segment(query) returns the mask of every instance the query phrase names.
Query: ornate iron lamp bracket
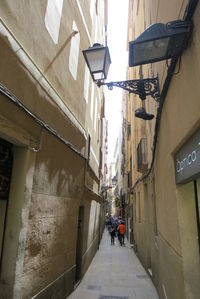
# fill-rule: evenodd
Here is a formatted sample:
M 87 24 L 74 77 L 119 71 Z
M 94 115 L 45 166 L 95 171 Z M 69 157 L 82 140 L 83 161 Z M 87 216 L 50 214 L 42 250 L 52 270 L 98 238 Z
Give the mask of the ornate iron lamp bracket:
M 154 78 L 150 78 L 133 80 L 111 82 L 105 83 L 107 82 L 97 81 L 98 88 L 99 86 L 106 85 L 110 91 L 114 88 L 112 87 L 118 87 L 123 89 L 129 92 L 130 93 L 138 94 L 141 100 L 145 100 L 148 95 L 152 96 L 156 102 L 159 102 L 160 96 L 159 82 L 158 75 Z

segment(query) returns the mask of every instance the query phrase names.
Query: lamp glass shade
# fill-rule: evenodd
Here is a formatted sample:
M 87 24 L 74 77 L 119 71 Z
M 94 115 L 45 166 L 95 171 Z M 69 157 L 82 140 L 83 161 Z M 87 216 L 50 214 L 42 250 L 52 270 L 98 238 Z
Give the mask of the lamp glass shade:
M 135 66 L 154 62 L 164 60 L 171 58 L 180 56 L 187 45 L 192 32 L 193 24 L 188 21 L 178 21 L 180 20 L 162 24 L 160 23 L 152 25 L 143 32 L 136 40 L 129 42 L 129 66 Z
M 104 47 L 98 44 L 93 45 L 95 46 L 89 48 L 88 50 L 84 50 L 83 53 L 84 57 L 90 71 L 92 77 L 94 81 L 102 80 L 107 78 L 107 76 L 110 64 L 111 63 L 109 51 L 108 47 Z
M 143 62 L 147 61 L 147 59 L 153 62 L 154 61 L 162 60 L 162 58 L 166 56 L 169 43 L 169 38 L 165 38 L 161 40 L 148 41 L 150 42 L 148 42 L 135 44 L 132 50 L 133 60 L 133 64 L 136 65 L 140 65 L 141 61 Z

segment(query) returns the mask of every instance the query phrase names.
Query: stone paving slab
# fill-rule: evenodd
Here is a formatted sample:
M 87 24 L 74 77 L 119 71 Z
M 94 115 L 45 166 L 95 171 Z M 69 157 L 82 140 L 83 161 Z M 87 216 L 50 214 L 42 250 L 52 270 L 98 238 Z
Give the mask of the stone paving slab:
M 155 288 L 149 276 L 144 269 L 136 255 L 128 242 L 126 242 L 125 246 L 120 246 L 117 239 L 116 240 L 115 245 L 110 246 L 110 238 L 109 234 L 105 229 L 101 242 L 100 247 L 95 256 L 87 272 L 78 286 L 71 295 L 66 298 L 69 299 L 159 299 Z

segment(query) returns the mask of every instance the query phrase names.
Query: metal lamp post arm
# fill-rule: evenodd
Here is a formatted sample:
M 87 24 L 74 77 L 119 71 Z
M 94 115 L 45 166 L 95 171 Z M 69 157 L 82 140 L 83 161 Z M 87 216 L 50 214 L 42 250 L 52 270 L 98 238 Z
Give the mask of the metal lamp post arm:
M 123 89 L 131 93 L 137 94 L 142 99 L 140 100 L 145 100 L 148 95 L 152 96 L 156 102 L 159 102 L 160 94 L 158 75 L 154 78 L 139 79 L 133 80 L 121 81 L 113 82 L 109 82 L 97 81 L 97 86 L 99 87 L 103 85 L 107 86 L 110 91 L 114 88 L 112 87 L 118 87 Z

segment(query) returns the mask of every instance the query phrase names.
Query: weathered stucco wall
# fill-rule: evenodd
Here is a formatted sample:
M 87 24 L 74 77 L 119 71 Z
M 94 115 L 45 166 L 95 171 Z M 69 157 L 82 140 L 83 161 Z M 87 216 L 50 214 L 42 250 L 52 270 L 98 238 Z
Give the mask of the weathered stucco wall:
M 135 215 L 134 232 L 135 246 L 139 257 L 146 269 L 152 270 L 152 278 L 162 299 L 198 298 L 200 291 L 199 286 L 200 276 L 199 263 L 200 263 L 196 213 L 195 206 L 194 186 L 192 182 L 184 185 L 176 185 L 175 181 L 174 160 L 174 154 L 200 126 L 200 119 L 199 115 L 200 107 L 200 90 L 198 81 L 200 69 L 200 45 L 199 41 L 200 23 L 200 7 L 198 4 L 194 17 L 194 30 L 191 43 L 183 53 L 178 74 L 172 77 L 163 108 L 160 123 L 154 166 L 149 176 L 135 186 L 134 190 L 134 207 Z M 134 1 L 135 38 L 142 30 L 143 24 L 146 28 L 150 23 L 166 22 L 183 18 L 187 1 L 161 1 Z M 131 137 L 133 141 L 141 138 L 144 133 L 148 137 L 148 161 L 151 161 L 151 148 L 155 126 L 146 124 L 142 134 L 142 125 L 137 120 L 133 120 L 133 130 Z M 161 92 L 167 73 L 166 61 L 153 64 L 149 71 L 150 77 L 159 72 Z M 133 168 L 133 186 L 141 174 L 138 174 L 135 168 Z M 143 66 L 144 73 L 148 76 L 148 68 Z M 147 197 L 145 193 L 145 187 L 147 183 Z M 139 10 L 145 10 L 145 15 Z M 140 18 L 138 25 L 136 18 Z M 136 78 L 139 72 L 135 71 Z M 153 185 L 155 180 L 155 192 Z
M 84 72 L 85 65 L 80 53 L 79 65 L 77 82 L 81 83 L 75 90 L 75 82 L 69 70 L 69 59 L 71 40 L 70 36 L 73 31 L 72 25 L 74 20 L 76 20 L 78 31 L 84 28 L 81 17 L 77 18 L 77 5 L 76 1 L 63 1 L 61 24 L 60 23 L 58 44 L 54 43 L 45 25 L 45 17 L 47 6 L 47 1 L 33 2 L 29 0 L 25 2 L 27 3 L 15 1 L 5 1 L 3 6 L 1 4 L 1 16 L 6 25 L 17 39 L 33 60 L 37 66 L 52 84 L 67 105 L 84 125 L 85 119 L 84 121 L 85 114 L 81 112 L 86 111 L 86 103 L 83 99 L 83 86 L 81 77 Z M 84 49 L 88 47 L 89 41 L 85 30 L 82 30 L 81 44 L 80 47 Z M 69 39 L 63 51 L 59 54 L 58 54 L 63 44 Z M 51 64 L 56 55 L 57 57 L 52 65 Z M 90 27 L 88 31 L 92 31 Z
M 50 294 L 56 298 L 65 298 L 73 289 L 77 275 L 77 245 L 82 246 L 80 254 L 81 264 L 81 276 L 85 273 L 98 247 L 101 233 L 100 226 L 101 197 L 97 194 L 99 189 L 99 168 L 100 130 L 99 123 L 102 100 L 102 93 L 94 84 L 85 70 L 85 64 L 82 54 L 82 50 L 90 46 L 94 37 L 99 36 L 99 42 L 103 42 L 103 24 L 102 11 L 96 12 L 95 6 L 90 7 L 89 1 L 82 1 L 80 6 L 79 1 L 63 1 L 62 11 L 57 41 L 53 40 L 46 22 L 47 5 L 51 1 L 25 1 L 20 2 L 12 0 L 1 2 L 0 41 L 0 54 L 2 58 L 0 62 L 0 83 L 7 87 L 7 95 L 3 97 L 1 89 L 0 126 L 0 136 L 13 144 L 14 159 L 8 210 L 0 283 L 0 294 L 5 298 L 49 298 Z M 79 210 L 84 207 L 84 224 L 81 239 L 78 238 Z M 87 141 L 87 134 L 91 134 L 91 160 L 87 161 L 88 146 Z M 74 42 L 80 42 L 76 57 L 72 56 Z M 75 35 L 72 34 L 75 27 L 80 32 Z M 77 61 L 77 70 L 75 64 L 71 61 Z M 97 32 L 92 28 L 98 28 Z
M 84 174 L 84 161 L 80 159 L 78 161 L 75 154 L 69 150 L 61 143 L 54 140 L 54 138 L 44 133 L 43 137 L 41 150 L 37 155 L 33 183 L 31 204 L 29 214 L 27 237 L 22 285 L 24 290 L 23 297 L 34 295 L 69 269 L 75 265 L 76 242 L 77 234 L 77 222 L 78 208 L 83 190 L 83 186 L 82 182 Z
M 199 254 L 197 232 L 197 225 L 195 211 L 195 203 L 194 190 L 191 183 L 181 186 L 175 184 L 174 159 L 174 154 L 177 150 L 195 131 L 199 127 L 200 123 L 199 113 L 200 109 L 200 101 L 199 103 L 200 91 L 198 81 L 200 66 L 199 61 L 200 45 L 198 37 L 200 28 L 199 17 L 199 7 L 198 5 L 194 19 L 194 31 L 191 45 L 184 53 L 182 57 L 180 73 L 171 81 L 163 111 L 162 116 L 155 166 L 157 181 L 156 188 L 159 199 L 157 202 L 158 206 L 158 220 L 160 228 L 164 238 L 169 244 L 165 247 L 169 246 L 178 263 L 177 265 L 181 272 L 183 281 L 180 286 L 184 285 L 184 296 L 187 298 L 198 298 L 200 273 L 198 265 L 200 261 Z M 181 298 L 178 291 L 172 294 L 171 287 L 173 280 L 166 282 L 166 291 L 169 295 L 169 298 Z M 177 123 L 177 114 L 179 120 Z M 165 260 L 161 263 L 164 265 Z M 170 266 L 173 267 L 173 262 Z
M 0 82 L 6 86 L 14 95 L 18 97 L 31 112 L 59 132 L 61 136 L 65 137 L 70 142 L 80 150 L 84 152 L 85 142 L 85 136 L 79 132 L 79 131 L 66 116 L 64 112 L 55 104 L 51 97 L 31 75 L 16 56 L 14 52 L 11 51 L 9 43 L 1 37 L 0 55 L 5 58 L 0 60 L 0 68 L 3 70 L 0 75 Z M 4 105 L 9 105 L 11 108 L 7 110 L 2 108 L 2 113 L 9 119 L 23 127 L 24 123 L 25 114 L 21 111 L 8 103 Z M 28 121 L 30 125 L 29 129 L 34 134 L 35 127 L 40 128 L 41 127 L 31 123 L 31 117 Z M 11 109 L 16 112 L 11 114 Z M 9 102 L 7 98 L 5 102 Z

